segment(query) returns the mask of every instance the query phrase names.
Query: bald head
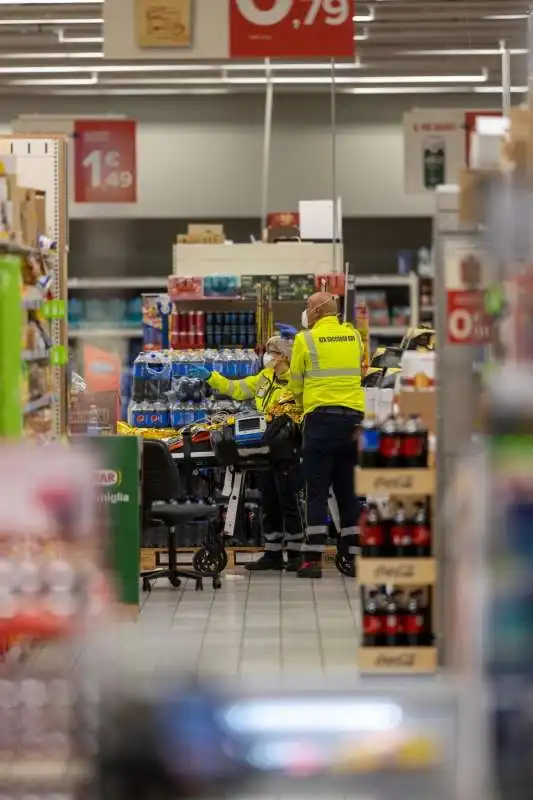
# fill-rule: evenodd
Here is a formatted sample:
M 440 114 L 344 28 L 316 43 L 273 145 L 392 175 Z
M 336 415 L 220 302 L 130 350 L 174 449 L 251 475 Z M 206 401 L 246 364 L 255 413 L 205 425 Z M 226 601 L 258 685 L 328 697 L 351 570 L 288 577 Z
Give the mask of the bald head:
M 327 292 L 318 292 L 309 297 L 307 307 L 309 323 L 311 326 L 320 319 L 329 316 L 334 316 L 338 313 L 337 302 L 335 296 Z

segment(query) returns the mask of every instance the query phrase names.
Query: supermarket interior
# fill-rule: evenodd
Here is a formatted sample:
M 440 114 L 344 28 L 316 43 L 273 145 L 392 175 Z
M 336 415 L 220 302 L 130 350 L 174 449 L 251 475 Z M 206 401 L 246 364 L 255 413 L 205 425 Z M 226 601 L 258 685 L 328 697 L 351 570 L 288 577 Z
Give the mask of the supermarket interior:
M 90 800 L 283 797 L 380 800 L 527 800 L 531 786 L 533 614 L 531 527 L 533 523 L 533 262 L 531 178 L 533 171 L 533 12 L 527 0 L 33 0 L 0 0 L 0 543 L 0 800 Z

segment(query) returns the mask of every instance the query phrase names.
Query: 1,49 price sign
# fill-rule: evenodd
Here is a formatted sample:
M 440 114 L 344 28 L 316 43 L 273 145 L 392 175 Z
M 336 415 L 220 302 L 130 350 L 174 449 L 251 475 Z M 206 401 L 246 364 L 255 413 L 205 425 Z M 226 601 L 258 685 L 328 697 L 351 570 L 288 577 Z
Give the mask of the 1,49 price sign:
M 318 58 L 351 57 L 354 53 L 354 43 L 353 0 L 231 0 L 230 13 L 230 57 L 235 58 Z
M 74 131 L 75 143 L 75 164 L 74 168 L 75 186 L 75 201 L 82 203 L 134 203 L 137 199 L 136 184 L 137 180 L 136 167 L 136 123 L 130 120 L 80 120 L 75 123 Z

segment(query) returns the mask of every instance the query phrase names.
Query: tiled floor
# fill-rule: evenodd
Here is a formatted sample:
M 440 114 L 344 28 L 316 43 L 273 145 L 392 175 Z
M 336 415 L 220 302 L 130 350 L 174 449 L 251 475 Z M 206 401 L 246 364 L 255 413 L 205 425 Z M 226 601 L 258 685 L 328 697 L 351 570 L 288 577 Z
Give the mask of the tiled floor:
M 215 592 L 207 580 L 203 592 L 195 592 L 193 583 L 186 580 L 178 590 L 172 588 L 163 580 L 157 582 L 150 594 L 144 595 L 138 631 L 146 630 L 148 638 L 155 629 L 168 628 L 154 663 L 155 669 L 180 664 L 193 668 L 201 675 L 237 676 L 252 680 L 265 674 L 295 677 L 304 672 L 312 677 L 351 673 L 356 670 L 358 596 L 355 581 L 343 578 L 335 569 L 327 570 L 320 581 L 299 580 L 295 574 L 271 573 L 252 574 L 243 569 L 226 575 L 221 589 Z

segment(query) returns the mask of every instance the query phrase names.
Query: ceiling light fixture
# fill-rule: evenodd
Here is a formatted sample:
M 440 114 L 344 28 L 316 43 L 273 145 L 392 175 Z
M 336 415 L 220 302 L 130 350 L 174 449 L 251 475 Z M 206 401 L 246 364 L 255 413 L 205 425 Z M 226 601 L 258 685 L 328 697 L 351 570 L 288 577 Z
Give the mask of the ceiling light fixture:
M 229 77 L 192 77 L 130 78 L 105 78 L 100 85 L 135 86 L 143 85 L 162 86 L 193 85 L 209 85 L 260 86 L 266 85 L 266 77 Z M 364 84 L 368 83 L 402 85 L 430 82 L 425 76 L 397 76 L 383 77 L 371 76 L 371 78 L 366 77 L 343 77 L 335 82 L 342 85 Z M 274 77 L 270 78 L 274 85 L 289 86 L 312 86 L 329 85 L 331 78 L 324 76 L 300 77 Z M 472 78 L 478 79 L 478 76 L 431 76 L 431 80 L 437 83 L 472 83 Z
M 491 94 L 502 94 L 504 89 L 500 86 L 477 86 L 473 88 L 476 93 Z M 528 86 L 510 86 L 510 93 L 524 94 L 528 92 Z
M 0 60 L 33 60 L 37 61 L 42 60 L 58 60 L 65 59 L 69 60 L 80 59 L 103 59 L 104 53 L 100 51 L 86 52 L 60 52 L 56 51 L 50 52 L 9 52 L 5 53 L 0 51 Z M 34 66 L 34 72 L 42 72 L 43 68 L 39 66 Z
M 99 25 L 103 24 L 103 18 L 43 18 L 11 19 L 5 18 L 0 20 L 0 26 L 24 27 L 25 26 L 46 26 L 51 25 L 55 26 L 72 25 Z
M 79 5 L 103 5 L 104 0 L 0 0 L 0 6 L 24 6 L 28 5 L 37 6 Z
M 483 16 L 483 20 L 498 21 L 511 21 L 524 20 L 528 19 L 529 14 L 496 14 L 494 15 L 487 15 Z
M 497 55 L 501 56 L 501 48 L 495 48 L 477 49 L 469 48 L 461 48 L 457 49 L 439 49 L 417 50 L 406 50 L 398 51 L 397 55 L 404 56 L 488 56 Z M 509 50 L 510 55 L 514 56 L 527 55 L 529 51 L 525 48 L 517 48 Z
M 355 14 L 351 19 L 356 23 L 364 23 L 371 22 L 375 21 L 375 13 L 373 7 L 369 7 L 367 14 Z
M 104 36 L 84 37 L 66 37 L 64 31 L 61 27 L 57 32 L 58 38 L 58 42 L 62 44 L 103 44 L 104 40 Z
M 54 79 L 18 79 L 10 80 L 7 85 L 12 86 L 36 87 L 39 86 L 95 86 L 98 82 L 96 75 L 91 78 Z

